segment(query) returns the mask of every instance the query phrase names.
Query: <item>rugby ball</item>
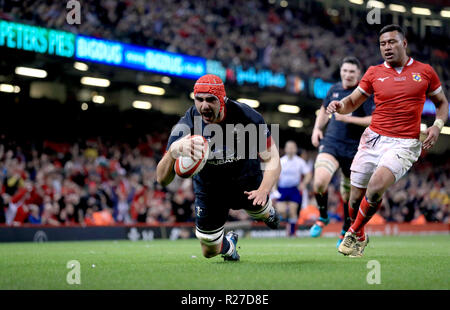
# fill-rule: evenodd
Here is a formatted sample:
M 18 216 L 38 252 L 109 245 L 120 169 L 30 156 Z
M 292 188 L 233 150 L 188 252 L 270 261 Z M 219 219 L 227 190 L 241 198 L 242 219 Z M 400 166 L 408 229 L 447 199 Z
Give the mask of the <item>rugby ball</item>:
M 181 156 L 177 158 L 174 165 L 174 169 L 177 175 L 183 178 L 189 178 L 194 176 L 200 172 L 204 166 L 209 156 L 209 146 L 207 140 L 202 136 L 198 135 L 194 135 L 189 138 L 194 139 L 203 139 L 203 152 L 202 156 L 199 160 L 195 160 L 188 156 Z

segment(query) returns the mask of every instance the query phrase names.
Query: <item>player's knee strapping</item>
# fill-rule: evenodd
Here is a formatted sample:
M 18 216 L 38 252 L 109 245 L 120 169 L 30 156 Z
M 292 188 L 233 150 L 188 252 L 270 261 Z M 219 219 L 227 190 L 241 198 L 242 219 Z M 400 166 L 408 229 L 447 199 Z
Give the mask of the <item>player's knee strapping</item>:
M 315 161 L 314 168 L 316 169 L 321 168 L 325 169 L 332 175 L 335 173 L 338 168 L 335 164 L 335 163 L 328 159 L 324 158 L 320 159 L 318 159 Z
M 246 210 L 246 211 L 253 219 L 258 220 L 262 220 L 266 219 L 269 215 L 271 209 L 273 209 L 272 203 L 270 199 L 268 199 L 267 203 L 259 209 L 257 210 Z
M 197 227 L 196 230 L 196 236 L 201 242 L 202 243 L 208 246 L 211 246 L 221 244 L 223 240 L 224 234 L 224 227 L 222 226 L 221 228 L 211 231 L 206 231 L 202 230 Z

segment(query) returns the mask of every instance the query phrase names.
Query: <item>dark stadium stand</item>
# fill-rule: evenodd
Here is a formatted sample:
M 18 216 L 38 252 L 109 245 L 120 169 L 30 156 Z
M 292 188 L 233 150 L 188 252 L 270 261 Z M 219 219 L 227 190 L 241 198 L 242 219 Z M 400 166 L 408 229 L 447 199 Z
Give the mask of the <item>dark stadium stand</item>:
M 64 1 L 28 0 L 24 1 L 4 1 L 5 5 L 0 8 L 0 18 L 8 20 L 16 21 L 114 40 L 141 45 L 151 46 L 159 49 L 218 60 L 225 64 L 232 64 L 247 67 L 266 68 L 276 72 L 292 73 L 320 78 L 327 80 L 338 80 L 339 61 L 348 55 L 357 55 L 365 67 L 382 62 L 378 49 L 367 47 L 377 44 L 377 33 L 380 26 L 366 24 L 365 12 L 353 10 L 349 13 L 339 6 L 340 2 L 335 3 L 337 14 L 328 12 L 321 3 L 314 1 L 302 1 L 301 6 L 290 5 L 286 7 L 276 6 L 267 1 L 252 0 L 248 1 L 167 0 L 161 1 L 84 1 L 81 7 L 84 18 L 80 25 L 69 25 L 65 20 L 66 5 Z M 416 59 L 429 62 L 445 82 L 446 88 L 450 90 L 450 61 L 448 53 L 448 42 L 445 35 L 437 28 L 427 27 L 425 37 L 420 37 L 411 27 L 407 25 L 410 55 Z M 392 15 L 383 16 L 382 24 L 392 23 Z

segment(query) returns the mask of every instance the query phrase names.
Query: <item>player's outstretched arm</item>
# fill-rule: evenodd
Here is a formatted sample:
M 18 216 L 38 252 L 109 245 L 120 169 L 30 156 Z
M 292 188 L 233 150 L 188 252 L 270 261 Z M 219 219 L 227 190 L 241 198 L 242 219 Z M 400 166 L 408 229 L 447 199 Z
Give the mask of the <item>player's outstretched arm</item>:
M 372 116 L 367 116 L 361 117 L 349 115 L 335 114 L 335 118 L 337 121 L 341 121 L 347 123 L 357 125 L 364 127 L 366 127 L 370 125 L 372 118 Z
M 277 182 L 281 172 L 281 166 L 279 154 L 278 150 L 273 140 L 268 150 L 263 153 L 258 154 L 263 162 L 263 179 L 258 189 L 249 192 L 245 191 L 244 193 L 247 195 L 249 200 L 253 199 L 253 205 L 259 205 L 263 206 L 267 201 L 267 197 L 270 193 L 271 189 L 275 186 Z
M 156 171 L 157 176 L 157 182 L 164 186 L 169 185 L 173 180 L 175 176 L 174 164 L 176 160 L 179 156 L 189 156 L 195 159 L 201 158 L 203 150 L 203 142 L 198 139 L 190 139 L 189 135 L 184 137 L 172 143 L 172 144 L 159 163 L 158 163 Z
M 321 106 L 321 107 L 317 116 L 315 122 L 311 138 L 311 141 L 314 147 L 318 147 L 321 139 L 323 139 L 323 130 L 329 120 L 329 116 L 326 112 L 325 106 Z
M 162 186 L 166 186 L 170 184 L 173 180 L 175 176 L 174 165 L 176 158 L 173 157 L 170 151 L 167 151 L 159 163 L 158 163 L 156 171 L 157 177 L 157 182 L 161 184 Z
M 362 93 L 357 87 L 350 95 L 346 97 L 339 101 L 334 100 L 330 102 L 328 106 L 326 111 L 331 114 L 336 112 L 342 114 L 346 114 L 350 113 L 354 111 L 365 102 L 368 97 L 365 93 Z
M 425 150 L 429 149 L 434 145 L 438 138 L 439 134 L 448 118 L 449 108 L 449 104 L 447 99 L 442 89 L 439 93 L 429 97 L 436 107 L 436 119 L 433 125 L 427 129 L 427 138 L 423 142 L 423 147 Z

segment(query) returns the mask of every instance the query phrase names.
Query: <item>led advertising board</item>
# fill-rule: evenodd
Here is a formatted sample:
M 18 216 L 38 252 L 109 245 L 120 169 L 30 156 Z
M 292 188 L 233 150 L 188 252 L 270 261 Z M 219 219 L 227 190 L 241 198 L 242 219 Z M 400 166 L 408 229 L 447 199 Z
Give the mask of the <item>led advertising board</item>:
M 166 74 L 185 78 L 196 79 L 205 74 L 206 74 L 206 60 L 203 58 L 162 51 L 154 49 L 112 41 L 105 40 L 81 35 L 78 35 L 76 39 L 76 51 L 75 58 L 79 60 L 90 61 L 111 65 L 145 71 L 150 71 L 162 74 Z
M 53 55 L 64 57 L 73 57 L 75 50 L 75 34 L 68 32 L 33 26 L 1 20 L 0 21 L 0 46 L 44 54 Z

